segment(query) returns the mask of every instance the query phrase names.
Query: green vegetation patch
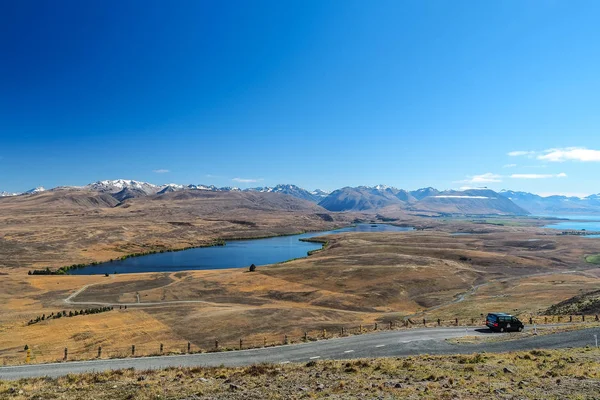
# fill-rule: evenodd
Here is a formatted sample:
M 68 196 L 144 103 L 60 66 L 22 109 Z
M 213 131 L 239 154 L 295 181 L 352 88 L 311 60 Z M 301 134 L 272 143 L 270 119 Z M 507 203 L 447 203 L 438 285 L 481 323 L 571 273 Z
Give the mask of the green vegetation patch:
M 600 254 L 595 254 L 597 255 L 589 255 L 585 257 L 586 261 L 588 263 L 600 265 Z

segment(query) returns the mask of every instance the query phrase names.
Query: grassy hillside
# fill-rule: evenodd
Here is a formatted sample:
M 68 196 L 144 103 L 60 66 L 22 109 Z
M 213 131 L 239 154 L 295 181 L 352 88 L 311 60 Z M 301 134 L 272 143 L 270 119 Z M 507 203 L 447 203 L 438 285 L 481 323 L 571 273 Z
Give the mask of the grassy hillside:
M 154 399 L 291 399 L 317 398 L 340 399 L 367 398 L 394 399 L 468 399 L 491 398 L 548 399 L 598 399 L 598 382 L 600 378 L 600 352 L 596 349 L 571 349 L 569 350 L 520 352 L 503 354 L 478 354 L 459 356 L 425 356 L 402 358 L 370 359 L 346 361 L 323 361 L 292 365 L 258 365 L 242 368 L 178 368 L 154 371 L 137 371 L 129 370 L 81 375 L 72 375 L 57 379 L 32 379 L 15 382 L 0 382 L 0 397 L 10 399 L 92 399 L 96 400 L 131 399 L 147 400 Z
M 596 290 L 591 292 L 585 293 L 568 299 L 550 307 L 546 312 L 547 314 L 552 315 L 586 314 L 600 314 L 600 290 Z

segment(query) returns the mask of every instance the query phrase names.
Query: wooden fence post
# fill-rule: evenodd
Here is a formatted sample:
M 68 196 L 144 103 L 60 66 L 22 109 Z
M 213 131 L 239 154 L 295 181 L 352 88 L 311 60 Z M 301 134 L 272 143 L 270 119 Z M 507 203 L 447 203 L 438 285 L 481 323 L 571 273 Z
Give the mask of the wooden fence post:
M 423 321 L 423 325 L 426 326 L 426 320 L 424 317 Z
M 324 327 L 322 334 L 323 332 L 323 338 L 326 338 L 326 333 L 327 333 L 325 328 Z
M 572 314 L 569 319 L 569 322 L 572 322 L 573 320 Z
M 307 332 L 305 330 L 304 335 L 304 341 L 306 342 L 308 340 L 307 336 Z
M 163 351 L 164 347 L 162 342 L 160 345 L 160 352 L 159 350 L 160 354 L 163 354 Z
M 102 347 L 100 345 L 98 348 L 98 353 L 97 358 L 101 358 L 102 351 Z
M 31 358 L 31 349 L 28 348 L 26 354 L 26 363 L 28 363 L 29 365 Z
M 458 318 L 455 319 L 456 326 L 458 326 L 459 322 L 458 323 Z
M 391 320 L 389 323 L 389 328 L 391 331 L 393 327 L 393 323 Z
M 344 327 L 341 327 L 341 336 L 344 336 Z
M 362 333 L 363 329 L 362 325 L 363 324 L 359 325 L 359 333 Z
M 219 341 L 217 340 L 215 340 L 215 349 L 218 349 L 219 347 Z
M 582 322 L 585 322 L 585 315 L 582 314 Z
M 529 324 L 532 325 L 533 324 L 533 320 L 531 316 L 529 319 Z
M 378 323 L 375 323 L 374 330 L 378 330 Z
M 68 348 L 65 347 L 64 352 L 64 361 L 67 361 L 68 357 Z
M 267 347 L 267 338 L 265 337 L 263 337 L 263 347 Z
M 441 321 L 438 317 L 437 323 L 439 327 L 441 325 Z
M 134 356 L 135 354 L 135 345 L 132 345 L 131 350 L 131 355 Z
M 544 317 L 544 323 L 547 323 L 548 321 L 547 317 Z
M 242 350 L 243 346 L 243 339 L 240 338 L 239 347 L 240 350 Z
M 285 345 L 289 344 L 288 340 L 288 336 L 286 335 L 284 335 L 284 343 Z
M 596 314 L 595 319 L 597 321 L 599 321 L 599 316 L 600 315 Z
M 187 353 L 190 353 L 191 351 L 191 344 L 189 341 L 187 344 Z

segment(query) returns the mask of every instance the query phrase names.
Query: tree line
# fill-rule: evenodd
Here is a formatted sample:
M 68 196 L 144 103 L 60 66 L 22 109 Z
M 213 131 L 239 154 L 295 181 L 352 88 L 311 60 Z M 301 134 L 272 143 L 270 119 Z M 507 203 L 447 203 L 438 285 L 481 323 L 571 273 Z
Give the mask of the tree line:
M 107 307 L 91 308 L 85 309 L 72 311 L 72 310 L 68 312 L 64 310 L 59 312 L 55 313 L 54 312 L 47 316 L 44 314 L 33 319 L 28 322 L 28 325 L 32 325 L 44 320 L 51 319 L 57 319 L 65 317 L 71 317 L 83 315 L 88 315 L 111 311 L 115 308 L 106 306 Z

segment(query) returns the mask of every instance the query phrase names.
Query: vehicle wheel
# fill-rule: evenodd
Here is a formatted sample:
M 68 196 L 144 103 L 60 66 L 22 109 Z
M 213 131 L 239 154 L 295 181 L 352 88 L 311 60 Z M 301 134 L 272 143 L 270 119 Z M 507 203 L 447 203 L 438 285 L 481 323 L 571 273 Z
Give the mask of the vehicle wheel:
M 519 327 L 518 330 L 518 332 L 523 332 L 524 328 L 523 327 Z
M 504 333 L 505 332 L 505 328 L 500 328 L 500 333 Z

